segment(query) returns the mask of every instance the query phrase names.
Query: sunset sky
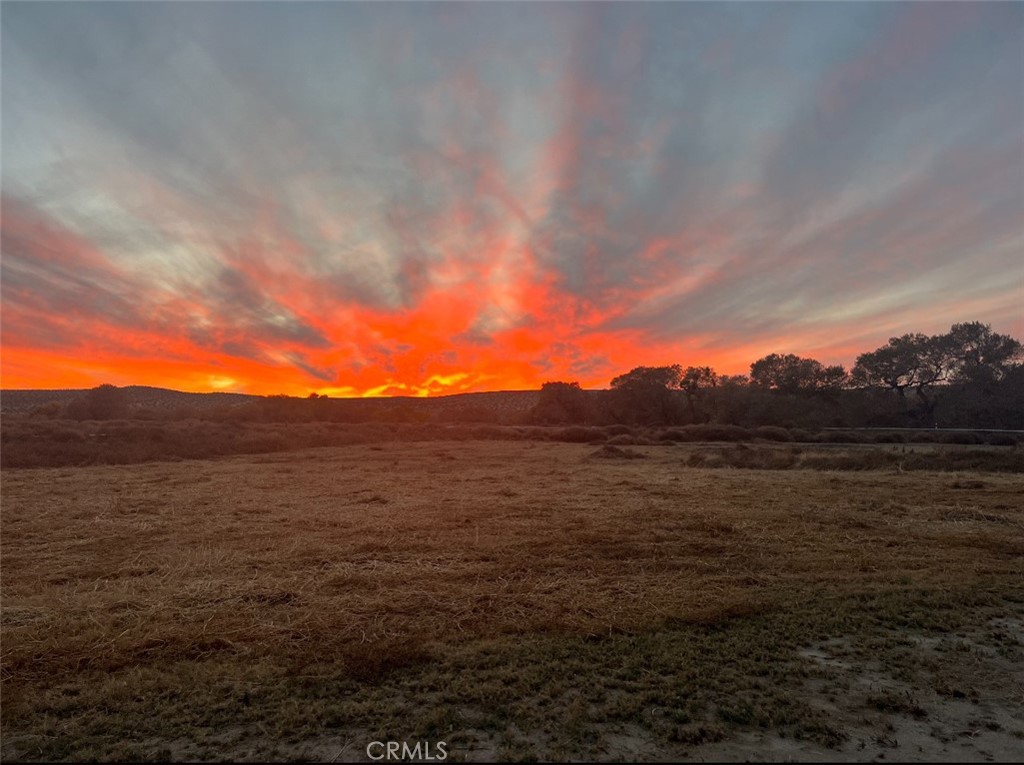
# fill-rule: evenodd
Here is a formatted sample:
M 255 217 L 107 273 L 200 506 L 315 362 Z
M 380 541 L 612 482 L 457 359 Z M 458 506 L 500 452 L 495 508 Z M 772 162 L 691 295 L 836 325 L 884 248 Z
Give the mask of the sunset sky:
M 463 391 L 536 388 L 546 380 L 575 380 L 594 388 L 637 365 L 710 364 L 722 373 L 741 373 L 767 352 L 793 352 L 844 365 L 898 333 L 946 331 L 953 322 L 980 320 L 1024 340 L 1024 3 L 519 3 L 2 3 L 2 386 L 7 389 L 142 384 L 197 391 L 349 395 L 433 395 Z

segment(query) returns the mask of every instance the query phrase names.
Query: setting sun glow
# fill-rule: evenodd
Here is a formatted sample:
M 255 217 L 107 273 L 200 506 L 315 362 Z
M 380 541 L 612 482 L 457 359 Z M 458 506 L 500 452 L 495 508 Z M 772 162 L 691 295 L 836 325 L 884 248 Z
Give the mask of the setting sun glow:
M 5 6 L 3 32 L 2 384 L 6 388 L 84 388 L 104 383 L 301 396 L 432 396 L 471 391 L 538 388 L 546 380 L 573 380 L 595 388 L 636 365 L 699 364 L 738 374 L 764 353 L 793 352 L 844 365 L 895 333 L 944 331 L 953 321 L 979 319 L 1021 335 L 1024 74 L 1020 65 L 1021 7 L 1010 4 L 846 4 L 820 15 L 810 7 L 758 4 L 735 18 L 726 4 L 604 4 L 471 5 L 261 4 L 119 4 L 80 3 L 54 13 L 48 3 Z

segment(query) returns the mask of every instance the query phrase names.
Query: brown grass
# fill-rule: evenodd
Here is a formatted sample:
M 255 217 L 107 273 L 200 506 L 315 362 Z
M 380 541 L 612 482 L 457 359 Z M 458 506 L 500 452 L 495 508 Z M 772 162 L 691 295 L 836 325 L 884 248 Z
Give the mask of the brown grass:
M 165 721 L 152 745 L 128 753 L 155 758 L 168 741 L 194 733 L 195 719 L 176 709 L 206 703 L 215 686 L 229 695 L 219 726 L 242 725 L 253 689 L 278 671 L 293 679 L 309 675 L 349 684 L 353 698 L 395 674 L 432 666 L 468 650 L 479 667 L 524 639 L 594 640 L 708 626 L 801 608 L 884 596 L 907 597 L 891 613 L 913 612 L 921 593 L 991 592 L 1021 598 L 1020 562 L 1024 547 L 1021 476 L 930 473 L 714 470 L 687 467 L 677 447 L 633 447 L 648 460 L 588 460 L 593 446 L 561 443 L 437 442 L 364 445 L 198 462 L 5 471 L 3 483 L 2 679 L 4 732 L 25 737 L 18 756 L 116 757 L 103 731 L 141 704 Z M 418 710 L 386 706 L 356 715 L 365 731 Z M 136 699 L 97 679 L 109 677 L 165 695 Z M 286 707 L 266 706 L 257 720 L 287 729 Z M 703 736 L 697 728 L 672 728 L 681 741 Z M 70 688 L 88 703 L 60 695 Z M 213 741 L 210 752 L 235 751 Z
M 790 450 L 826 450 L 827 461 L 801 460 L 798 467 L 816 469 L 872 469 L 902 465 L 904 469 L 945 470 L 988 470 L 1024 472 L 1024 453 L 1015 436 L 1004 433 L 876 432 L 823 431 L 819 434 L 768 426 L 750 430 L 730 425 L 690 425 L 679 428 L 631 428 L 623 425 L 554 427 L 550 426 L 438 422 L 261 422 L 209 419 L 79 421 L 7 414 L 0 422 L 0 464 L 3 468 L 60 467 L 203 459 L 242 454 L 278 453 L 318 447 L 399 442 L 496 440 L 654 446 L 691 445 L 732 442 L 743 448 L 753 441 L 763 446 L 743 459 L 712 460 L 709 464 L 779 469 L 780 461 L 774 458 L 761 465 L 749 463 L 753 454 L 778 455 L 766 442 L 801 442 Z M 843 460 L 832 460 L 836 443 L 852 445 Z M 888 452 L 871 448 L 878 443 L 895 444 Z M 893 455 L 911 453 L 910 459 Z M 948 448 L 933 448 L 940 444 L 950 444 Z

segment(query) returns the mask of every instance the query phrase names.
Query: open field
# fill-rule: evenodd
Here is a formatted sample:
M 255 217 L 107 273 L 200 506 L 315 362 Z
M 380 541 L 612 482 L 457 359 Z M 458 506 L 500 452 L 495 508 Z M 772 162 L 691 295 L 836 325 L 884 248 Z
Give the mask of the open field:
M 453 760 L 679 759 L 1012 760 L 1024 753 L 1024 479 L 1011 469 L 934 472 L 910 459 L 859 461 L 860 470 L 811 460 L 792 446 L 606 444 L 518 441 L 392 441 L 195 461 L 4 470 L 2 519 L 2 753 L 4 760 L 103 759 L 363 759 L 370 740 L 446 741 Z M 935 448 L 886 445 L 859 449 L 903 456 Z

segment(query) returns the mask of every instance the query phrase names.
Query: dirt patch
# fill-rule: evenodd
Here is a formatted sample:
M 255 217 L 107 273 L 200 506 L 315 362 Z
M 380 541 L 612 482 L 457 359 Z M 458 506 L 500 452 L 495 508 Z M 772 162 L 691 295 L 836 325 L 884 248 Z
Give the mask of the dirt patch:
M 983 761 L 1018 761 L 1024 748 L 1024 646 L 1019 618 L 998 617 L 949 635 L 891 631 L 868 642 L 857 636 L 840 637 L 804 649 L 800 652 L 816 669 L 804 686 L 812 704 L 843 720 L 847 741 L 831 751 L 802 747 L 770 736 L 731 742 L 715 750 L 715 758 L 729 759 L 737 753 L 763 760 L 868 760 L 885 759 L 933 762 Z

